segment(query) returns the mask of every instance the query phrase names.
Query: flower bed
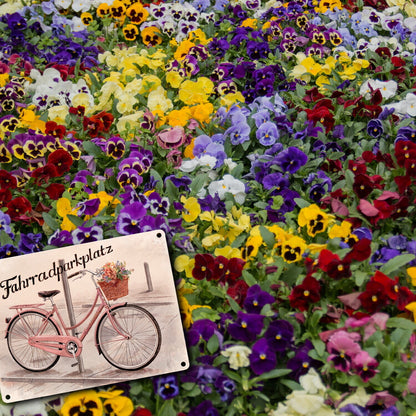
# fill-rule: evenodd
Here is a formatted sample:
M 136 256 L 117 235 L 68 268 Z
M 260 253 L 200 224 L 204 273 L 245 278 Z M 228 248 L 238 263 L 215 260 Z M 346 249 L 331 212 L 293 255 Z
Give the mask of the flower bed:
M 102 389 L 66 395 L 53 402 L 37 400 L 38 414 L 82 415 L 80 403 L 90 403 L 89 414 L 146 415 L 412 415 L 416 413 L 416 291 L 415 181 L 416 175 L 416 46 L 416 7 L 410 0 L 312 1 L 267 2 L 258 0 L 196 0 L 184 3 L 57 0 L 51 1 L 8 2 L 0 6 L 0 258 L 156 229 L 165 230 L 168 240 L 192 365 L 189 371 Z M 30 414 L 19 403 L 12 414 Z

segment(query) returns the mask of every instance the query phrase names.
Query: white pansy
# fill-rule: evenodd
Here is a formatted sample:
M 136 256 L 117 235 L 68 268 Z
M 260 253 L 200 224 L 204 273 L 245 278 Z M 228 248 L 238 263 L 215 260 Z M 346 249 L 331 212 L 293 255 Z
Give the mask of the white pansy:
M 405 100 L 406 108 L 406 113 L 411 116 L 414 117 L 416 116 L 416 95 L 412 93 L 408 93 L 406 96 Z
M 308 393 L 312 394 L 316 394 L 320 392 L 325 392 L 326 389 L 319 375 L 314 368 L 311 368 L 308 372 L 308 373 L 300 377 L 299 381 L 304 390 Z
M 11 413 L 14 416 L 30 416 L 35 415 L 48 416 L 48 412 L 46 411 L 45 404 L 40 400 L 31 400 L 19 403 L 14 406 Z
M 55 0 L 54 2 L 56 7 L 62 9 L 68 9 L 70 7 L 72 0 Z
M 324 404 L 324 396 L 315 394 L 310 394 L 304 391 L 299 391 L 294 391 L 288 396 L 287 405 L 290 408 L 297 414 L 302 415 L 310 415 L 321 414 L 319 412 Z
M 227 168 L 230 173 L 237 165 L 237 164 L 230 158 L 226 158 L 223 163 Z
M 192 172 L 198 169 L 205 172 L 210 171 L 215 167 L 217 163 L 217 159 L 213 156 L 209 155 L 202 155 L 204 156 L 194 158 L 189 160 L 184 160 L 181 165 L 180 168 L 181 171 L 188 173 Z
M 395 96 L 397 92 L 398 85 L 396 81 L 391 80 L 387 81 L 369 79 L 362 84 L 360 88 L 360 95 L 363 95 L 367 99 L 371 99 L 371 90 L 376 91 L 375 90 L 379 89 L 382 96 L 386 100 Z
M 208 187 L 208 191 L 211 196 L 215 196 L 217 193 L 220 199 L 224 199 L 227 193 L 231 193 L 234 197 L 235 201 L 240 204 L 244 204 L 246 194 L 245 191 L 245 184 L 231 175 L 225 174 L 222 180 L 215 181 L 211 183 Z
M 72 9 L 76 12 L 87 12 L 91 7 L 91 1 L 89 0 L 73 0 L 72 5 Z
M 80 17 L 75 16 L 71 19 L 70 23 L 71 27 L 74 32 L 79 32 L 85 30 L 86 26 L 83 22 Z
M 242 367 L 246 367 L 250 365 L 249 356 L 251 354 L 251 350 L 249 347 L 241 345 L 236 345 L 228 348 L 221 352 L 222 355 L 228 358 L 228 361 L 230 368 L 236 370 Z

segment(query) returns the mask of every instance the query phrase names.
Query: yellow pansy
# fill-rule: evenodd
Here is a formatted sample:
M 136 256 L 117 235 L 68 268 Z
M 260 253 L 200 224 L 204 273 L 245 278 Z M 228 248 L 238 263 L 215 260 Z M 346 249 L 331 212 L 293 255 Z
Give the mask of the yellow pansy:
M 175 59 L 179 61 L 183 60 L 193 46 L 195 46 L 195 43 L 187 39 L 184 39 L 178 46 L 174 54 L 174 59 Z
M 327 244 L 319 244 L 311 243 L 313 244 L 308 244 L 307 249 L 310 253 L 314 254 L 318 254 L 319 253 L 323 250 L 327 248 Z
M 186 80 L 180 85 L 179 94 L 179 99 L 187 105 L 202 104 L 207 102 L 210 94 L 213 92 L 214 86 L 213 82 L 209 78 L 205 77 L 201 77 L 195 82 L 190 80 Z
M 307 207 L 302 208 L 299 213 L 298 219 L 298 223 L 300 227 L 307 226 L 307 233 L 313 238 L 316 234 L 324 232 L 327 228 L 329 223 L 334 218 L 332 215 L 328 215 L 315 204 L 312 204 Z
M 246 261 L 248 261 L 253 258 L 257 256 L 259 249 L 262 245 L 263 243 L 263 239 L 260 234 L 256 235 L 250 235 L 247 240 L 244 246 L 241 250 L 241 257 Z
M 143 115 L 143 111 L 138 111 L 138 112 L 120 117 L 117 122 L 116 127 L 119 133 L 125 132 L 127 130 L 133 130 L 140 127 L 141 123 L 140 124 L 140 120 Z M 134 135 L 132 132 L 130 137 L 131 139 Z
M 416 286 L 416 267 L 410 267 L 406 270 L 408 274 L 411 278 L 411 281 L 413 286 Z
M 237 103 L 244 103 L 245 99 L 241 92 L 237 91 L 239 92 L 233 93 L 229 93 L 220 97 L 220 102 L 222 106 L 226 106 L 228 108 Z
M 299 65 L 295 65 L 290 73 L 291 78 L 301 80 L 307 83 L 309 83 L 311 79 L 311 77 L 307 70 L 307 68 L 301 64 L 297 64 Z
M 98 213 L 107 207 L 115 208 L 120 202 L 118 199 L 113 196 L 108 194 L 104 191 L 101 191 L 97 193 L 92 193 L 89 195 L 89 199 L 92 199 L 97 198 L 100 200 L 100 204 L 98 209 Z
M 201 240 L 202 246 L 207 250 L 208 250 L 217 245 L 221 242 L 224 241 L 224 236 L 220 234 L 216 233 L 217 234 L 212 234 L 205 237 Z
M 138 91 L 136 91 L 140 94 L 144 94 L 155 90 L 160 86 L 161 86 L 161 82 L 160 78 L 156 76 L 151 74 L 148 74 L 143 77 L 142 84 L 142 88 Z
M 84 390 L 71 393 L 64 399 L 64 403 L 59 413 L 63 416 L 80 416 L 88 414 L 91 416 L 102 416 L 103 412 L 103 407 L 102 402 L 97 392 L 90 390 Z
M 240 26 L 243 27 L 249 27 L 253 29 L 256 29 L 257 27 L 257 19 L 253 18 L 246 18 L 241 24 Z
M 179 88 L 179 87 L 183 80 L 183 77 L 180 75 L 178 71 L 168 71 L 166 75 L 166 80 L 169 84 L 171 87 L 175 88 Z
M 21 127 L 25 127 L 42 132 L 46 131 L 45 130 L 45 125 L 46 123 L 42 120 L 41 120 L 39 115 L 36 115 L 34 111 L 32 109 L 28 108 L 26 109 L 22 109 L 20 113 L 20 125 Z
M 325 90 L 326 88 L 326 86 L 330 85 L 330 82 L 328 77 L 324 75 L 320 75 L 316 80 L 315 82 L 316 84 L 320 89 L 321 90 Z
M 57 214 L 63 218 L 63 220 L 61 224 L 61 230 L 65 230 L 70 232 L 76 229 L 76 225 L 72 223 L 68 217 L 68 215 L 76 215 L 78 210 L 78 208 L 72 208 L 71 206 L 71 202 L 66 198 L 59 198 L 56 205 Z
M 335 68 L 338 61 L 337 61 L 335 57 L 331 56 L 329 56 L 329 57 L 325 59 L 325 62 L 323 66 L 322 64 L 322 72 L 327 75 L 330 75 Z
M 235 247 L 231 247 L 230 245 L 227 245 L 223 247 L 219 247 L 214 250 L 214 255 L 217 256 L 221 256 L 225 257 L 229 259 L 234 257 L 238 258 L 242 258 L 241 250 Z
M 7 73 L 3 73 L 1 74 L 0 75 L 0 87 L 4 87 L 9 81 L 9 74 Z
M 185 196 L 181 196 L 181 201 L 184 207 L 184 211 L 182 214 L 183 219 L 187 222 L 192 223 L 198 217 L 201 212 L 201 208 L 196 198 L 194 197 L 186 198 Z
M 208 123 L 211 119 L 212 115 L 214 112 L 214 106 L 210 103 L 206 103 L 204 104 L 200 104 L 190 107 L 190 110 L 192 118 L 200 122 L 201 123 Z
M 306 57 L 301 63 L 301 65 L 305 67 L 306 71 L 310 74 L 315 76 L 321 72 L 322 71 L 322 67 L 321 64 L 317 63 L 312 57 Z
M 282 244 L 282 250 L 281 255 L 287 263 L 291 263 L 299 261 L 302 259 L 302 256 L 305 251 L 307 247 L 306 242 L 301 238 L 297 236 L 293 236 Z
M 193 292 L 189 289 L 184 289 L 183 287 L 178 290 L 178 301 L 180 309 L 183 325 L 185 329 L 189 329 L 193 322 L 192 316 L 192 312 L 196 309 L 201 308 L 206 308 L 211 309 L 211 307 L 207 305 L 190 305 L 188 301 L 185 297 L 184 294 Z
M 195 41 L 199 44 L 205 45 L 209 43 L 209 41 L 206 37 L 206 34 L 199 28 L 195 30 L 190 32 L 188 35 L 188 39 L 191 41 Z
M 186 146 L 183 152 L 184 157 L 189 159 L 193 159 L 195 157 L 193 153 L 194 145 L 195 147 L 194 141 L 195 143 L 195 138 L 193 138 L 191 142 L 188 146 Z
M 155 90 L 151 91 L 148 96 L 147 106 L 149 110 L 153 113 L 153 112 L 158 111 L 164 114 L 173 108 L 173 104 L 171 100 L 167 96 L 167 92 L 162 86 L 158 86 Z
M 107 414 L 121 416 L 131 416 L 134 410 L 134 406 L 132 400 L 128 397 L 120 395 L 108 399 L 104 401 L 103 405 L 106 410 Z
M 190 278 L 191 276 L 192 278 L 192 271 L 194 267 L 195 261 L 194 259 L 186 255 L 180 255 L 175 259 L 174 263 L 174 267 L 177 272 L 185 272 L 186 277 Z
M 225 218 L 215 214 L 215 212 L 211 210 L 212 211 L 205 211 L 200 214 L 199 217 L 202 221 L 206 221 L 211 222 L 213 227 L 215 231 L 218 231 L 224 226 L 225 222 Z
M 171 126 L 180 126 L 185 127 L 192 116 L 189 107 L 183 107 L 182 109 L 176 110 L 172 110 L 167 117 L 168 123 Z
M 60 105 L 58 106 L 54 106 L 48 109 L 48 120 L 53 121 L 54 121 L 59 124 L 65 124 L 65 120 L 68 114 L 69 114 L 69 110 L 68 106 L 64 105 Z M 45 127 L 46 122 L 45 124 L 43 121 L 39 120 L 39 124 L 41 121 Z M 44 132 L 44 127 L 43 128 L 42 132 L 43 130 Z
M 340 224 L 334 224 L 328 232 L 329 239 L 330 238 L 339 238 L 343 239 L 348 238 L 351 233 L 352 225 L 350 222 L 346 221 L 341 221 L 343 222 L 339 225 Z
M 416 302 L 413 302 L 409 303 L 409 304 L 404 307 L 411 312 L 412 312 L 414 321 L 416 324 Z

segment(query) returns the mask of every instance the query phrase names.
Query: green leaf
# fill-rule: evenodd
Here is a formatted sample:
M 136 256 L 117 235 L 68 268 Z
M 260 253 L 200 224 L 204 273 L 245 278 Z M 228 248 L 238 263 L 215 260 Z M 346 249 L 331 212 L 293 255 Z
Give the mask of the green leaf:
M 397 256 L 393 258 L 383 265 L 380 269 L 381 272 L 388 275 L 389 274 L 408 264 L 413 260 L 416 258 L 415 254 L 403 254 Z
M 276 241 L 275 236 L 273 233 L 263 226 L 260 226 L 260 232 L 261 236 L 268 247 L 270 249 L 275 245 Z
M 82 144 L 83 147 L 86 152 L 90 155 L 97 157 L 103 154 L 102 149 L 101 151 L 100 147 L 89 141 L 84 141 Z
M 190 186 L 192 193 L 197 194 L 202 188 L 204 186 L 207 179 L 207 174 L 198 174 L 193 180 Z
M 311 203 L 301 198 L 294 198 L 294 201 L 299 208 L 303 208 L 307 207 L 311 205 Z
M 393 363 L 386 360 L 382 360 L 377 368 L 379 372 L 379 374 L 382 379 L 386 379 L 390 377 L 393 372 L 395 368 L 395 366 Z
M 84 223 L 84 221 L 80 218 L 74 215 L 68 214 L 67 217 L 72 223 L 78 227 L 82 226 Z
M 252 286 L 256 284 L 257 282 L 256 278 L 247 270 L 246 269 L 242 271 L 242 276 L 245 282 L 250 286 Z
M 157 416 L 176 416 L 177 414 L 173 406 L 173 401 L 171 400 L 165 400 L 162 406 L 157 414 L 159 415 Z
M 212 354 L 218 351 L 219 346 L 219 342 L 218 337 L 214 334 L 209 340 L 207 343 L 207 348 L 209 353 Z
M 7 244 L 9 244 L 13 245 L 13 241 L 9 235 L 3 230 L 0 233 L 0 242 L 1 246 L 3 246 Z
M 393 318 L 389 318 L 386 324 L 387 328 L 400 328 L 412 331 L 416 331 L 416 324 L 413 322 L 407 319 L 398 317 L 391 317 Z
M 274 370 L 264 373 L 259 376 L 255 377 L 254 378 L 250 380 L 250 384 L 254 385 L 256 383 L 260 381 L 272 379 L 277 378 L 279 378 L 288 374 L 292 372 L 292 370 L 290 369 L 274 369 Z
M 55 231 L 56 230 L 59 228 L 59 224 L 58 223 L 49 213 L 43 211 L 42 216 L 45 222 L 51 229 Z

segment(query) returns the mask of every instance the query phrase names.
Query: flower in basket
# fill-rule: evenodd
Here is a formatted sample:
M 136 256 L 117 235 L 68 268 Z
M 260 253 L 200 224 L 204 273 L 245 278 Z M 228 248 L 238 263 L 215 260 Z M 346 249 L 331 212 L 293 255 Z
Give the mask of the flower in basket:
M 112 262 L 108 262 L 102 267 L 97 269 L 98 283 L 101 289 L 105 295 L 108 300 L 115 300 L 121 297 L 128 295 L 128 282 L 129 276 L 134 269 L 127 269 L 125 263 L 117 261 L 116 263 Z
M 109 262 L 100 268 L 99 267 L 96 271 L 99 281 L 108 283 L 111 282 L 115 282 L 118 280 L 124 280 L 128 279 L 133 269 L 127 269 L 125 262 L 116 261 L 118 262 Z

